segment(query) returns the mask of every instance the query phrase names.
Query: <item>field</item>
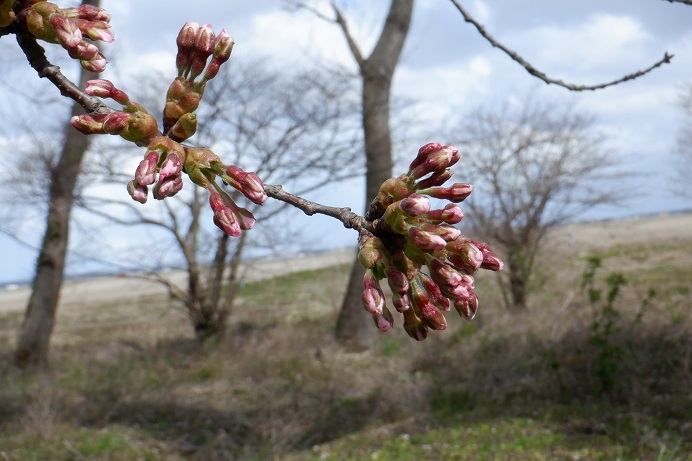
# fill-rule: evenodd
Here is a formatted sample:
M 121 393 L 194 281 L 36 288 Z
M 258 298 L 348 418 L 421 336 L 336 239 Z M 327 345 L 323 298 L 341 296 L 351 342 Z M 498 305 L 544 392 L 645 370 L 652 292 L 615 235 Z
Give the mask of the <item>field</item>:
M 55 332 L 49 370 L 25 373 L 8 364 L 22 316 L 16 292 L 0 294 L 0 461 L 53 460 L 580 460 L 692 460 L 692 214 L 618 222 L 577 225 L 555 231 L 543 253 L 527 311 L 512 312 L 503 307 L 494 274 L 481 274 L 476 283 L 482 306 L 472 323 L 448 313 L 449 330 L 433 334 L 420 344 L 408 338 L 399 325 L 392 331 L 378 335 L 372 350 L 359 353 L 342 352 L 331 335 L 350 266 L 344 263 L 246 283 L 230 320 L 229 333 L 221 343 L 199 348 L 184 312 L 156 290 L 128 291 L 131 296 L 122 296 L 123 279 L 111 279 L 122 295 L 89 297 L 87 292 L 65 291 Z M 606 292 L 619 272 L 626 281 L 610 306 L 604 300 L 590 304 L 580 282 L 590 256 L 598 256 L 604 265 L 596 272 L 594 288 Z

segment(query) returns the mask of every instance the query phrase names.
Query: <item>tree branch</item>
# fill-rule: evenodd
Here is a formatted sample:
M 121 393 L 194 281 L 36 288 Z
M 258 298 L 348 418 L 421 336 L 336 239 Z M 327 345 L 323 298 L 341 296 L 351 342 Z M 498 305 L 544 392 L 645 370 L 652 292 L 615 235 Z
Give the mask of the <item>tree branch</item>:
M 283 190 L 282 185 L 265 185 L 265 191 L 269 197 L 282 201 L 303 211 L 306 215 L 311 216 L 315 214 L 323 214 L 337 219 L 343 223 L 344 227 L 354 229 L 358 231 L 366 230 L 372 232 L 374 228 L 372 223 L 368 221 L 363 217 L 353 212 L 347 207 L 337 208 L 319 204 L 287 192 Z
M 346 40 L 350 50 L 359 68 L 362 69 L 365 64 L 365 60 L 362 55 L 362 54 L 349 30 L 347 23 L 341 12 L 333 1 L 331 5 L 336 17 L 334 21 L 338 24 L 342 31 Z
M 83 91 L 63 74 L 61 72 L 59 66 L 51 64 L 46 57 L 44 48 L 32 37 L 19 31 L 16 35 L 18 43 L 28 60 L 30 64 L 37 72 L 40 78 L 46 78 L 54 84 L 60 91 L 62 95 L 71 99 L 76 102 L 88 112 L 93 113 L 107 114 L 115 111 L 105 104 L 98 98 L 90 96 Z
M 498 48 L 504 52 L 513 60 L 521 65 L 530 74 L 538 78 L 548 84 L 554 84 L 565 88 L 571 91 L 584 91 L 601 89 L 612 86 L 631 80 L 638 78 L 650 72 L 664 64 L 669 64 L 673 56 L 665 52 L 663 58 L 656 62 L 646 69 L 637 71 L 626 75 L 619 79 L 604 83 L 593 85 L 579 85 L 565 82 L 559 79 L 552 78 L 537 69 L 517 53 L 499 42 L 485 30 L 485 27 L 474 19 L 461 5 L 457 0 L 450 0 L 462 15 L 465 21 L 472 24 L 483 37 L 494 47 Z M 692 0 L 666 0 L 670 2 L 677 1 L 688 4 L 692 4 Z
M 692 0 L 665 0 L 668 1 L 670 3 L 675 3 L 675 2 L 684 4 L 688 5 L 692 5 Z

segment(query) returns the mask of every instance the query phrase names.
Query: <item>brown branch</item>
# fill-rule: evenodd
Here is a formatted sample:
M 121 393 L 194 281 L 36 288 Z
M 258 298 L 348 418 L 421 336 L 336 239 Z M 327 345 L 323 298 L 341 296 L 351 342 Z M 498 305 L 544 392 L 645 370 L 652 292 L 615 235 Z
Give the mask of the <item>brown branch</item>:
M 337 208 L 319 204 L 287 192 L 283 190 L 282 185 L 265 185 L 265 191 L 268 196 L 293 206 L 303 211 L 306 215 L 311 216 L 315 214 L 323 214 L 337 219 L 343 223 L 344 227 L 354 229 L 358 231 L 366 230 L 372 232 L 373 230 L 373 223 L 369 222 L 363 217 L 353 212 L 347 207 Z
M 338 24 L 342 31 L 346 40 L 350 50 L 356 62 L 361 70 L 365 64 L 365 60 L 363 57 L 361 52 L 348 27 L 346 20 L 334 2 L 333 1 L 331 5 L 336 17 L 334 21 Z
M 462 15 L 465 21 L 473 25 L 482 36 L 494 47 L 498 48 L 504 52 L 513 60 L 521 65 L 530 74 L 538 78 L 548 84 L 554 84 L 565 88 L 571 91 L 578 91 L 597 90 L 616 85 L 642 76 L 648 73 L 664 64 L 670 63 L 673 56 L 665 52 L 663 58 L 656 62 L 646 69 L 637 71 L 626 75 L 619 79 L 604 83 L 593 85 L 579 85 L 565 82 L 559 79 L 552 78 L 537 69 L 516 52 L 510 49 L 499 42 L 485 30 L 485 27 L 474 19 L 461 5 L 457 0 L 450 0 Z M 692 2 L 692 0 L 673 0 L 685 3 Z
M 688 5 L 692 5 L 692 0 L 665 0 L 669 2 L 669 3 L 673 3 L 675 2 L 684 4 Z
M 92 113 L 108 114 L 115 111 L 105 104 L 98 98 L 88 95 L 61 73 L 59 66 L 51 64 L 46 57 L 44 48 L 31 36 L 27 33 L 17 32 L 16 34 L 17 42 L 27 58 L 30 64 L 37 72 L 40 78 L 46 78 L 54 84 L 60 91 L 62 95 L 71 99 L 84 108 L 87 112 Z

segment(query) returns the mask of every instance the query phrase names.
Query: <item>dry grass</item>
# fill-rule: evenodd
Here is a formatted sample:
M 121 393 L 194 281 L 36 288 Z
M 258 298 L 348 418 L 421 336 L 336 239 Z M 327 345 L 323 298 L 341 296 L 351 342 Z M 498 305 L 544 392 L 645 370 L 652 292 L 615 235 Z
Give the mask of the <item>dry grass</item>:
M 59 316 L 50 370 L 40 373 L 24 373 L 4 364 L 0 367 L 0 460 L 114 460 L 417 459 L 571 459 L 686 460 L 692 450 L 692 372 L 689 365 L 692 352 L 692 241 L 632 242 L 606 248 L 575 247 L 558 238 L 544 255 L 528 312 L 512 313 L 502 308 L 492 273 L 478 278 L 481 305 L 478 318 L 471 323 L 449 316 L 449 329 L 420 343 L 412 342 L 399 328 L 380 336 L 371 352 L 344 354 L 330 336 L 349 268 L 344 266 L 293 275 L 246 288 L 233 316 L 228 337 L 222 343 L 199 349 L 183 313 L 163 299 L 143 299 L 136 305 L 97 305 L 80 315 L 74 310 Z M 615 304 L 621 315 L 608 344 L 623 351 L 614 367 L 615 385 L 605 390 L 594 370 L 600 348 L 592 342 L 594 311 L 578 287 L 585 254 L 598 254 L 605 259 L 599 283 L 608 272 L 621 271 L 630 281 Z M 1 318 L 0 346 L 9 356 L 19 318 Z M 652 287 L 658 292 L 648 305 L 641 304 Z

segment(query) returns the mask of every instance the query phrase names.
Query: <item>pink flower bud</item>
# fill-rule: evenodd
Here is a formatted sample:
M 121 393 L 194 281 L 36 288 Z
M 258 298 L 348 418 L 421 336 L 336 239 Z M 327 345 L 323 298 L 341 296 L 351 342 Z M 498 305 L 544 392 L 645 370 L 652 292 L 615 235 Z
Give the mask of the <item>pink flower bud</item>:
M 82 33 L 74 19 L 67 18 L 59 14 L 54 14 L 50 16 L 49 22 L 55 30 L 56 36 L 62 46 L 67 49 L 75 49 L 82 40 Z
M 418 341 L 424 340 L 427 336 L 428 329 L 418 316 L 415 314 L 414 309 L 408 309 L 403 311 L 404 321 L 404 328 L 408 335 L 414 339 Z
M 373 314 L 373 319 L 376 325 L 380 331 L 385 332 L 389 330 L 393 325 L 394 321 L 393 317 L 391 313 L 385 305 L 381 314 Z
M 177 154 L 171 152 L 166 158 L 161 166 L 159 173 L 161 178 L 165 178 L 169 176 L 178 175 L 182 170 L 182 163 L 180 159 Z
M 187 22 L 181 29 L 176 40 L 178 51 L 176 57 L 176 68 L 178 69 L 179 77 L 183 75 L 190 64 L 192 58 L 192 54 L 198 31 L 199 31 L 199 24 L 195 22 Z
M 128 182 L 127 187 L 128 192 L 134 200 L 139 202 L 143 204 L 147 201 L 148 190 L 147 186 L 139 184 L 135 180 Z
M 483 261 L 480 267 L 487 270 L 498 271 L 504 269 L 504 264 L 500 258 L 494 253 L 492 251 L 488 245 L 482 242 L 473 242 L 479 248 L 483 255 Z
M 387 271 L 386 274 L 389 286 L 393 293 L 404 294 L 409 291 L 409 282 L 406 274 L 396 269 L 390 267 Z
M 229 178 L 224 177 L 235 188 L 241 192 L 250 200 L 254 203 L 261 205 L 267 200 L 268 196 L 267 196 L 262 182 L 255 172 L 246 172 L 234 165 L 230 165 L 226 168 L 226 172 Z
M 407 197 L 403 199 L 399 202 L 399 208 L 403 211 L 408 215 L 412 217 L 418 216 L 426 213 L 430 211 L 431 205 L 429 200 L 427 197 L 416 194 L 412 194 Z
M 153 195 L 155 199 L 160 200 L 173 196 L 181 190 L 183 186 L 182 175 L 174 175 L 172 176 L 168 176 L 163 178 L 160 176 L 158 181 L 153 190 Z
M 236 237 L 240 235 L 241 229 L 233 212 L 225 204 L 219 193 L 212 192 L 210 195 L 209 202 L 214 214 L 214 223 L 227 234 L 231 236 Z
M 83 19 L 94 21 L 98 21 L 109 22 L 112 17 L 102 8 L 96 7 L 92 5 L 83 4 L 76 8 L 76 17 Z M 60 11 L 65 11 L 65 9 Z
M 429 265 L 432 278 L 440 284 L 451 288 L 459 286 L 463 280 L 461 274 L 458 272 L 451 266 L 436 259 L 432 259 Z
M 88 60 L 80 60 L 80 65 L 86 70 L 95 73 L 100 73 L 105 70 L 107 65 L 107 61 L 105 57 L 99 52 L 95 57 Z
M 359 263 L 366 269 L 372 269 L 379 262 L 385 258 L 384 252 L 384 248 L 380 239 L 371 235 L 363 240 L 362 236 L 358 256 Z
M 439 223 L 444 222 L 450 224 L 455 224 L 460 222 L 463 218 L 463 211 L 458 205 L 454 204 L 447 204 L 443 209 L 433 210 L 425 214 L 425 219 L 433 223 Z
M 75 49 L 67 50 L 71 58 L 87 61 L 98 58 L 100 54 L 98 47 L 92 44 L 85 41 L 81 41 Z
M 432 187 L 436 187 L 443 184 L 453 176 L 453 174 L 450 168 L 448 168 L 440 172 L 435 172 L 427 178 L 423 179 L 416 183 L 416 189 L 424 189 Z
M 121 134 L 124 130 L 128 128 L 130 122 L 131 114 L 126 113 L 122 112 L 113 112 L 107 115 L 103 123 L 103 129 L 105 133 L 112 134 Z
M 108 115 L 106 114 L 83 114 L 85 115 L 73 116 L 70 121 L 73 126 L 79 131 L 86 135 L 95 134 L 104 134 L 103 123 Z
M 114 42 L 114 33 L 111 27 L 107 22 L 101 21 L 94 21 L 83 19 L 76 19 L 75 21 L 82 33 L 87 35 L 91 40 L 100 40 L 109 43 Z
M 418 179 L 430 173 L 441 172 L 453 165 L 460 159 L 459 151 L 453 146 L 441 146 L 436 143 L 424 146 L 419 152 L 418 156 L 411 165 L 409 172 L 409 176 Z
M 159 157 L 159 153 L 155 151 L 149 151 L 144 159 L 139 164 L 135 173 L 135 181 L 142 185 L 152 185 L 156 180 L 156 175 L 157 165 Z
M 446 311 L 450 311 L 450 302 L 444 294 L 441 286 L 425 274 L 421 272 L 417 276 L 420 281 L 422 281 L 423 286 L 428 295 L 428 299 L 433 305 L 439 309 Z
M 117 102 L 124 106 L 130 104 L 129 98 L 126 93 L 116 88 L 110 80 L 102 79 L 95 79 L 87 82 L 87 87 L 85 88 L 85 92 L 90 95 L 105 98 L 112 98 Z
M 468 299 L 458 300 L 454 301 L 454 306 L 457 311 L 459 315 L 469 320 L 473 319 L 477 311 L 479 303 L 478 302 L 478 298 L 476 294 L 470 291 Z
M 438 235 L 423 231 L 413 225 L 408 231 L 408 235 L 412 240 L 414 245 L 422 250 L 429 251 L 438 251 L 443 249 L 447 243 L 443 238 Z
M 363 281 L 365 289 L 362 294 L 362 300 L 364 308 L 373 315 L 378 315 L 383 313 L 383 309 L 385 305 L 385 301 L 384 294 L 379 286 L 379 282 L 371 270 L 366 270 L 366 271 Z
M 221 64 L 227 61 L 230 57 L 234 43 L 233 39 L 227 32 L 225 28 L 221 30 L 218 36 L 216 36 L 214 49 L 213 54 L 215 59 Z
M 210 24 L 206 24 L 198 29 L 190 65 L 190 72 L 188 76 L 188 80 L 193 80 L 203 72 L 208 58 L 213 53 L 215 41 L 215 36 Z
M 444 224 L 439 224 L 423 223 L 419 226 L 421 230 L 431 234 L 439 236 L 447 242 L 455 241 L 461 234 L 460 230 L 452 226 Z
M 406 293 L 400 294 L 394 293 L 392 298 L 394 306 L 398 312 L 403 312 L 411 307 L 411 301 L 410 296 Z
M 458 240 L 449 243 L 446 247 L 448 251 L 447 257 L 449 261 L 456 269 L 472 273 L 481 267 L 484 258 L 481 250 L 471 241 L 465 241 Z
M 448 200 L 455 203 L 461 202 L 469 196 L 473 190 L 473 186 L 471 184 L 459 183 L 455 183 L 454 185 L 448 188 L 432 188 L 418 191 L 419 193 L 431 196 L 435 198 Z

